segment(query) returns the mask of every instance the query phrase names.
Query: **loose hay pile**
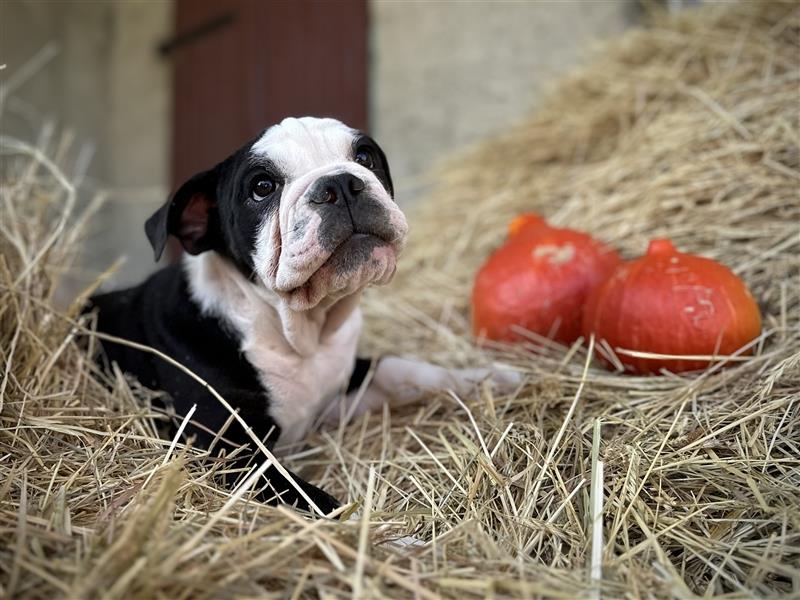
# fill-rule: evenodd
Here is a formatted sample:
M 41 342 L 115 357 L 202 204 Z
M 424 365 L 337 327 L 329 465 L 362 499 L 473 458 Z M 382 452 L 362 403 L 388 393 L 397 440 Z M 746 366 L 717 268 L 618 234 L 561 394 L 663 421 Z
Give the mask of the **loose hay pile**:
M 305 519 L 289 511 L 235 500 L 214 485 L 201 453 L 157 438 L 146 391 L 97 373 L 77 342 L 75 324 L 50 306 L 55 284 L 77 246 L 71 223 L 71 188 L 54 166 L 28 149 L 6 146 L 0 269 L 0 358 L 0 596 L 204 597 L 271 595 L 277 597 L 577 597 L 599 592 L 609 597 L 800 594 L 800 118 L 798 114 L 800 14 L 794 4 L 746 4 L 707 8 L 627 34 L 586 69 L 563 82 L 534 118 L 454 163 L 433 195 L 412 215 L 413 239 L 391 294 L 378 289 L 367 298 L 368 351 L 406 352 L 453 366 L 502 360 L 523 370 L 529 382 L 512 396 L 499 397 L 484 389 L 480 401 L 464 405 L 445 392 L 403 412 L 375 415 L 315 437 L 309 449 L 300 449 L 288 462 L 335 494 L 358 503 L 356 517 L 345 523 Z M 508 218 L 522 210 L 540 210 L 555 223 L 588 230 L 634 256 L 654 236 L 670 236 L 681 249 L 714 257 L 731 266 L 750 285 L 765 314 L 765 330 L 754 357 L 732 368 L 684 377 L 634 378 L 586 365 L 586 346 L 562 349 L 535 338 L 523 349 L 478 350 L 469 342 L 466 299 L 475 268 L 502 237 Z M 603 464 L 602 571 L 599 587 L 590 582 L 592 527 L 590 493 L 593 437 Z

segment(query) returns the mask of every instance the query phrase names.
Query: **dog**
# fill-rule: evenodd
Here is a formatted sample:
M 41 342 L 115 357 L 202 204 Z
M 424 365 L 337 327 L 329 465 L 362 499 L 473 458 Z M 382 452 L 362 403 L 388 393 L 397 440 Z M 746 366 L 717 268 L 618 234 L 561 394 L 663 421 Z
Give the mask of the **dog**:
M 467 395 L 487 376 L 508 385 L 508 376 L 484 369 L 450 370 L 401 357 L 385 357 L 376 362 L 355 356 L 363 319 L 358 304 L 364 288 L 390 282 L 409 233 L 406 218 L 393 199 L 393 185 L 386 156 L 374 139 L 331 118 L 288 118 L 266 130 L 217 165 L 190 178 L 145 224 L 145 230 L 158 262 L 170 235 L 176 237 L 185 251 L 182 263 L 161 269 L 137 287 L 92 297 L 88 307 L 97 313 L 97 331 L 155 348 L 179 362 L 217 389 L 268 448 L 299 442 L 324 412 L 329 422 L 337 422 L 342 414 L 357 415 L 389 403 L 396 405 L 415 401 L 431 390 L 450 388 Z M 195 404 L 195 412 L 185 431 L 198 446 L 231 452 L 253 440 L 200 382 L 162 359 L 122 344 L 103 342 L 106 357 L 147 387 L 166 392 L 177 417 L 186 416 Z M 266 470 L 260 499 L 310 509 L 307 501 L 273 465 Z M 308 497 L 327 515 L 340 505 L 336 498 L 290 473 Z M 250 465 L 245 453 L 235 461 L 243 472 Z M 359 390 L 370 372 L 369 386 Z

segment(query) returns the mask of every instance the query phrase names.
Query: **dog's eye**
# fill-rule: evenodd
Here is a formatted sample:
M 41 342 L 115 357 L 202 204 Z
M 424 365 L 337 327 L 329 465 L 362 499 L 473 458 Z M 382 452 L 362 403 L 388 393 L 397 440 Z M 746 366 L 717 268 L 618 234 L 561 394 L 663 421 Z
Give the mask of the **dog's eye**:
M 375 162 L 374 157 L 371 151 L 367 148 L 360 148 L 356 153 L 355 158 L 355 162 L 369 169 L 373 169 L 375 166 Z
M 251 197 L 255 202 L 260 202 L 273 193 L 274 193 L 277 188 L 277 183 L 272 179 L 268 177 L 259 177 L 254 183 L 251 190 Z

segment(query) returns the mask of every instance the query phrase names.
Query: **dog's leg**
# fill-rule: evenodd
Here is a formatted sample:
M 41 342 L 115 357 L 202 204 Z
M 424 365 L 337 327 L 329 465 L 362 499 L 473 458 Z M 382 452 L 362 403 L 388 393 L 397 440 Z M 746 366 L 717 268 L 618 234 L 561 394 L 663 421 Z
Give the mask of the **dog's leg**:
M 295 487 L 286 480 L 274 466 L 269 466 L 255 486 L 258 491 L 258 499 L 268 504 L 287 504 L 308 512 L 313 512 L 308 503 Z M 290 474 L 296 483 L 324 514 L 328 514 L 340 506 L 339 501 L 320 488 L 306 481 L 287 469 L 286 471 Z M 257 461 L 253 461 L 248 472 L 244 476 L 248 475 L 254 469 L 258 467 Z M 257 460 L 263 460 L 264 456 L 260 456 Z
M 468 398 L 476 395 L 480 382 L 487 381 L 500 392 L 513 391 L 521 381 L 520 375 L 511 369 L 502 367 L 465 369 L 448 369 L 421 361 L 390 356 L 380 359 L 365 390 L 358 389 L 369 372 L 370 360 L 358 359 L 348 390 L 341 403 L 333 407 L 325 415 L 325 422 L 336 424 L 344 417 L 348 420 L 365 412 L 379 409 L 385 404 L 400 406 L 415 402 L 434 391 L 451 390 L 458 396 Z
M 208 394 L 204 402 L 198 403 L 193 420 L 186 429 L 186 435 L 195 437 L 197 445 L 206 448 L 213 447 L 213 455 L 222 450 L 229 454 L 239 447 L 247 445 L 247 449 L 227 466 L 221 477 L 224 484 L 231 489 L 245 480 L 266 458 L 255 446 L 254 441 L 237 420 L 230 421 L 230 414 L 219 405 L 215 399 Z M 220 386 L 218 392 L 234 406 L 242 419 L 270 450 L 279 434 L 277 426 L 264 409 L 265 393 Z M 284 503 L 311 512 L 309 504 L 296 488 L 273 466 L 269 466 L 252 488 L 258 491 L 257 496 L 260 501 L 271 504 Z M 294 481 L 322 512 L 327 514 L 340 506 L 339 502 L 325 491 L 287 470 Z M 185 414 L 189 407 L 187 403 L 178 401 L 173 403 L 178 414 Z M 198 395 L 204 392 L 200 389 Z

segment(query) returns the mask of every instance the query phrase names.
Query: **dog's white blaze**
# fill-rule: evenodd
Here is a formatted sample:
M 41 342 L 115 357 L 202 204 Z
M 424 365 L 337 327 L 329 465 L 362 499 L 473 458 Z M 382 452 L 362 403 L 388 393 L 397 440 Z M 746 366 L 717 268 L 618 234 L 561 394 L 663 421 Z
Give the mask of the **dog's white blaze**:
M 350 155 L 355 131 L 336 119 L 303 118 L 286 118 L 281 123 L 271 127 L 254 143 L 251 150 L 253 154 L 268 157 L 277 164 L 291 179 L 295 179 L 313 170 L 328 164 L 340 162 L 346 157 Z
M 280 444 L 293 443 L 303 438 L 326 403 L 344 390 L 353 369 L 362 321 L 360 310 L 354 309 L 337 329 L 328 336 L 323 335 L 327 314 L 320 310 L 294 315 L 294 322 L 289 324 L 276 307 L 278 302 L 273 293 L 262 286 L 251 283 L 232 265 L 212 251 L 196 256 L 186 256 L 184 262 L 192 296 L 204 313 L 223 320 L 238 334 L 244 355 L 257 371 L 264 387 L 270 394 L 269 414 L 281 428 Z M 301 354 L 288 342 L 286 327 L 295 327 L 294 336 L 305 341 L 311 352 Z

